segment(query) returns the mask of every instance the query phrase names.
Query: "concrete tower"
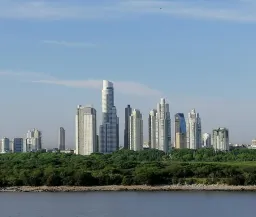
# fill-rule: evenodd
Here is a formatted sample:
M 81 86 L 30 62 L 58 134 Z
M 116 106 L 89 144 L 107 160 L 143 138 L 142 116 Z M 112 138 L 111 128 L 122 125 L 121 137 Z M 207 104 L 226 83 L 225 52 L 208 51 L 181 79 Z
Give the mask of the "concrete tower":
M 91 106 L 84 106 L 79 105 L 77 108 L 76 121 L 76 154 L 83 155 L 89 155 L 97 151 L 97 135 L 96 114 L 96 110 Z
M 169 108 L 169 104 L 166 103 L 164 98 L 161 98 L 160 102 L 161 103 L 157 104 L 156 124 L 156 143 L 157 149 L 161 150 L 167 153 L 169 150 L 171 146 L 171 122 Z
M 212 139 L 213 143 L 213 147 L 215 150 L 224 151 L 228 151 L 229 149 L 229 132 L 227 128 L 217 128 L 219 129 L 214 129 L 213 132 L 212 137 L 213 137 Z
M 201 140 L 202 136 L 201 131 L 201 120 L 199 116 L 199 113 L 196 113 L 195 109 L 192 109 L 190 113 L 188 113 L 187 128 L 187 148 L 192 149 L 196 149 L 201 148 Z
M 143 149 L 143 122 L 142 115 L 139 110 L 134 109 L 130 117 L 130 131 L 129 129 L 130 135 L 130 150 L 138 151 Z
M 58 142 L 59 150 L 65 150 L 65 129 L 62 127 L 59 128 L 58 138 Z

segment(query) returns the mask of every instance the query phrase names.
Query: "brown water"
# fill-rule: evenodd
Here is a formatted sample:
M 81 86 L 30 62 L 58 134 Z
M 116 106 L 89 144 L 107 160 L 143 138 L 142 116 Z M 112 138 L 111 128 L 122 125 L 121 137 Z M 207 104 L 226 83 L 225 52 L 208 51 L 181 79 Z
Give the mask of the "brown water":
M 0 217 L 256 217 L 255 210 L 256 193 L 236 192 L 232 193 L 224 192 L 89 192 L 83 193 L 0 193 Z

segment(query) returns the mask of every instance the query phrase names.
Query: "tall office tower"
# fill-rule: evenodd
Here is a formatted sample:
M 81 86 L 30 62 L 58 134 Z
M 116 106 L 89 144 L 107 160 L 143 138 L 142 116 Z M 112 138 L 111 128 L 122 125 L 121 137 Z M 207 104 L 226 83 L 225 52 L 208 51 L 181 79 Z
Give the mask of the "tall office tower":
M 59 150 L 65 150 L 65 129 L 62 127 L 59 128 L 58 138 L 58 142 Z
M 156 143 L 157 149 L 161 150 L 167 153 L 169 150 L 171 146 L 171 122 L 169 108 L 169 104 L 165 102 L 165 99 L 163 98 L 162 97 L 159 104 L 157 104 L 156 124 Z
M 187 147 L 186 132 L 186 123 L 185 118 L 183 113 L 179 113 L 175 114 L 175 148 L 178 149 L 186 148 Z
M 191 109 L 193 110 L 189 113 L 188 112 L 187 129 L 187 148 L 192 149 L 197 149 L 201 147 L 201 136 L 202 138 L 201 131 L 201 120 L 199 116 L 199 113 L 196 113 L 195 109 Z
M 207 133 L 204 133 L 202 137 L 202 147 L 207 148 L 211 147 L 211 134 Z
M 156 115 L 157 111 L 158 110 L 154 109 L 150 111 L 148 119 L 148 130 L 149 140 L 148 142 L 149 148 L 154 149 L 158 148 L 157 147 L 156 134 Z
M 42 149 L 42 132 L 36 129 L 33 129 L 28 131 L 26 137 L 23 141 L 23 152 L 34 152 Z
M 79 104 L 77 108 L 76 121 L 76 154 L 83 155 L 89 155 L 97 151 L 97 134 L 96 115 L 96 110 L 91 106 L 86 106 L 84 107 L 80 105 Z
M 136 109 L 134 109 L 131 114 L 129 123 L 130 123 L 129 131 L 130 137 L 130 150 L 138 151 L 143 149 L 143 122 L 142 115 L 140 111 Z
M 129 127 L 130 126 L 129 122 L 132 111 L 132 109 L 129 104 L 125 109 L 125 121 L 124 136 L 124 149 L 129 149 L 130 147 L 128 146 L 130 146 Z
M 18 153 L 23 152 L 23 138 L 14 138 L 12 142 L 11 147 L 13 153 Z
M 219 129 L 214 129 L 213 132 L 212 136 L 213 138 L 212 137 L 213 144 L 213 148 L 216 150 L 224 151 L 228 151 L 229 149 L 229 132 L 227 128 L 217 128 Z
M 103 80 L 102 99 L 102 124 L 100 125 L 99 136 L 99 152 L 104 153 L 111 153 L 119 149 L 119 118 L 117 117 L 117 113 L 116 108 L 114 105 L 114 90 L 113 83 L 106 80 Z
M 9 138 L 4 137 L 3 139 L 2 137 L 1 146 L 2 146 L 1 149 L 1 153 L 8 153 L 10 150 L 10 142 Z

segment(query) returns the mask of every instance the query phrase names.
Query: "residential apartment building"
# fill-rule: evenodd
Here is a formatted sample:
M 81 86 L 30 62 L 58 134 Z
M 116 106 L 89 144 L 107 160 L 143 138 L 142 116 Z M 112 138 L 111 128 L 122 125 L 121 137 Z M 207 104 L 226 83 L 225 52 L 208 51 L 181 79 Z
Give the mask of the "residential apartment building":
M 76 120 L 76 154 L 83 155 L 89 155 L 97 151 L 97 129 L 96 114 L 96 110 L 91 106 L 84 106 L 78 105 L 77 109 Z

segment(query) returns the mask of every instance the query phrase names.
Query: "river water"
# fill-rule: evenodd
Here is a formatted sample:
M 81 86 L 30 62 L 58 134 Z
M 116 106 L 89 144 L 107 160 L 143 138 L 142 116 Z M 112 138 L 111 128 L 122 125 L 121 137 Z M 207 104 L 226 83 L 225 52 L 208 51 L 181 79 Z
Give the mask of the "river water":
M 226 192 L 84 192 L 82 193 L 0 193 L 0 216 L 3 217 L 256 217 L 255 209 L 256 193 L 236 192 L 232 193 Z

